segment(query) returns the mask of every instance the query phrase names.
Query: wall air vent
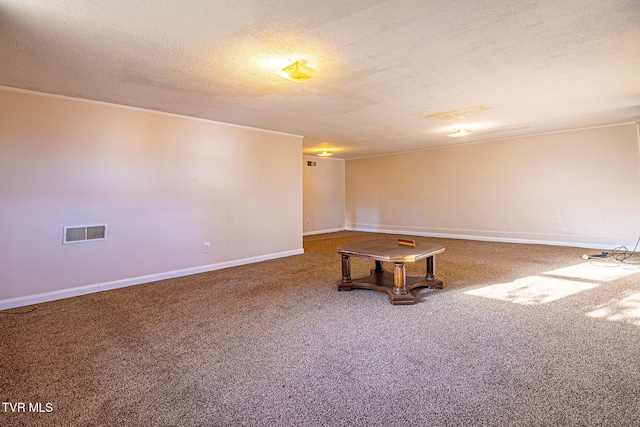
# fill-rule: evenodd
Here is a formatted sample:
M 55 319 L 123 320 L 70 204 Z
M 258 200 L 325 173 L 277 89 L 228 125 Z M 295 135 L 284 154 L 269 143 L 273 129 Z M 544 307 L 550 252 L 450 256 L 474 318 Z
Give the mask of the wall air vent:
M 106 236 L 107 224 L 98 224 L 100 225 L 78 226 L 65 226 L 63 233 L 63 244 L 78 243 L 99 240 L 105 240 Z

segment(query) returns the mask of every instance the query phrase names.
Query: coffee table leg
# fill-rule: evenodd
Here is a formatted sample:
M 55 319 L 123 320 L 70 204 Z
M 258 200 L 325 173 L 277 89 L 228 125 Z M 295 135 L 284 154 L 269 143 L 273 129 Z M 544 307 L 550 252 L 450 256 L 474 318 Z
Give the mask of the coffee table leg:
M 404 295 L 408 293 L 406 289 L 406 278 L 405 263 L 401 262 L 395 262 L 394 265 L 394 288 L 393 293 L 397 295 Z
M 437 280 L 437 278 L 435 274 L 435 256 L 431 256 L 426 258 L 426 280 L 429 281 Z
M 435 270 L 435 256 L 431 256 L 426 258 L 426 274 L 425 281 L 429 282 L 428 288 L 433 289 L 443 289 L 443 282 L 436 277 Z
M 352 281 L 350 270 L 350 257 L 351 256 L 342 254 L 341 256 L 342 258 L 342 283 L 351 283 Z

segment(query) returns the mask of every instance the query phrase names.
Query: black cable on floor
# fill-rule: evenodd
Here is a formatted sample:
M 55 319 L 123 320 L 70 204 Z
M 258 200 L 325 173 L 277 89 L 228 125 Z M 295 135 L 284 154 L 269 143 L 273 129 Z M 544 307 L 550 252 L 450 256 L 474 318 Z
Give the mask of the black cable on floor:
M 14 312 L 0 311 L 0 314 L 8 314 L 6 315 L 15 314 L 27 314 L 32 312 L 36 310 L 37 307 L 33 307 L 32 309 L 26 311 Z
M 633 250 L 634 251 L 629 251 L 624 245 L 613 249 L 612 253 L 612 257 L 617 261 L 622 262 L 626 262 L 627 259 L 637 254 L 636 250 L 640 241 L 640 236 L 637 242 Z

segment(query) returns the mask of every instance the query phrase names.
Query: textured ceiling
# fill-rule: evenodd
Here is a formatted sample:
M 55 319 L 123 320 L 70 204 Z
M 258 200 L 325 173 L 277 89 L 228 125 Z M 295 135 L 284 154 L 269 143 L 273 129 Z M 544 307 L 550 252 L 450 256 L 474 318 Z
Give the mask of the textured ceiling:
M 324 146 L 336 152 L 336 157 L 353 158 L 562 130 L 634 121 L 640 117 L 640 2 L 636 0 L 465 0 L 226 0 L 154 1 L 0 0 L 0 85 L 132 106 L 302 135 L 305 153 L 313 153 Z M 321 74 L 305 83 L 292 83 L 272 73 L 288 61 L 302 60 Z M 444 136 L 458 126 L 473 132 L 462 139 Z

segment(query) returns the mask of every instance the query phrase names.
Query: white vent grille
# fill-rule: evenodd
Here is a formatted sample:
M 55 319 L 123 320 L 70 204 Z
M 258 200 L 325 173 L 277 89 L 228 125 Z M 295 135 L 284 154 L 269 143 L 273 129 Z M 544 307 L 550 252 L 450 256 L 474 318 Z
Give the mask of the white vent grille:
M 65 226 L 63 234 L 63 244 L 87 242 L 87 241 L 104 240 L 106 239 L 106 234 L 107 224 L 101 224 L 99 225 L 77 226 Z

